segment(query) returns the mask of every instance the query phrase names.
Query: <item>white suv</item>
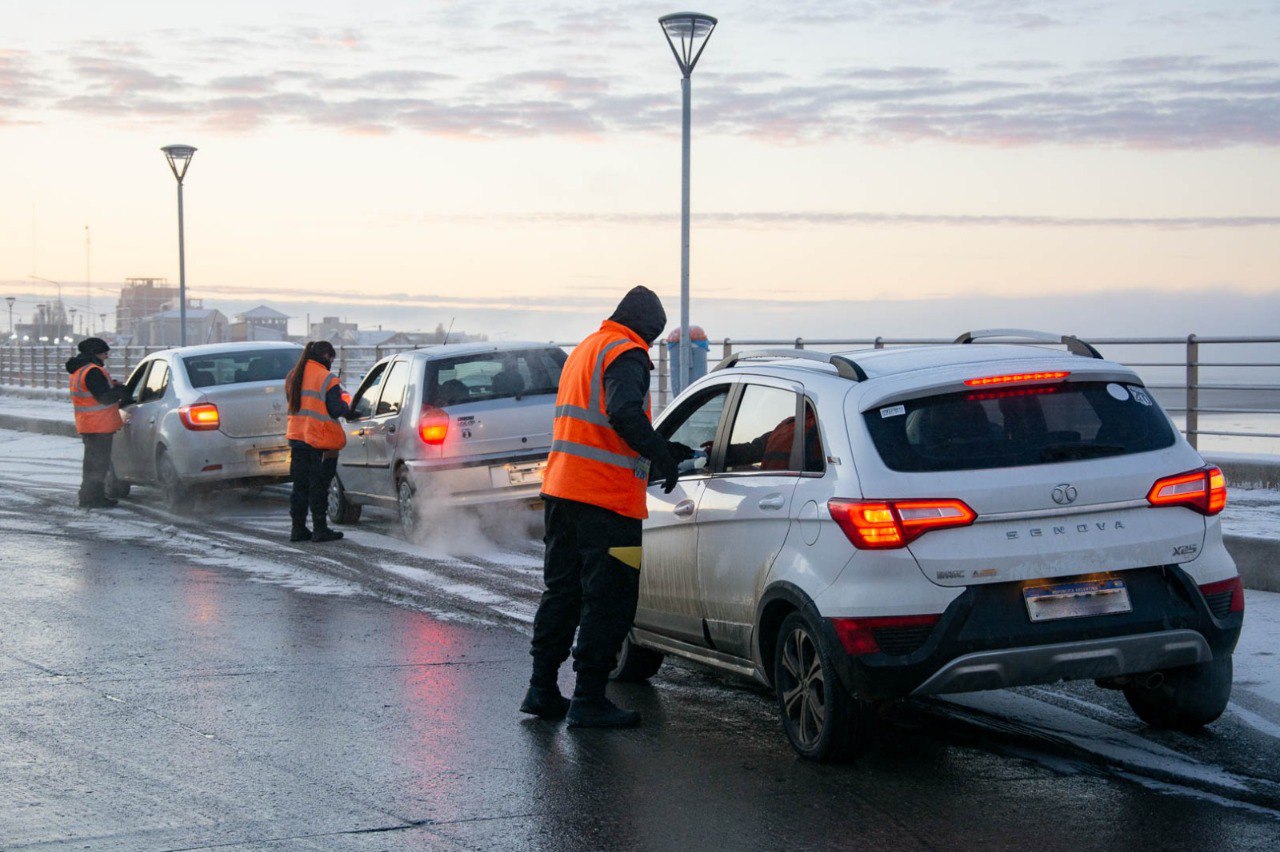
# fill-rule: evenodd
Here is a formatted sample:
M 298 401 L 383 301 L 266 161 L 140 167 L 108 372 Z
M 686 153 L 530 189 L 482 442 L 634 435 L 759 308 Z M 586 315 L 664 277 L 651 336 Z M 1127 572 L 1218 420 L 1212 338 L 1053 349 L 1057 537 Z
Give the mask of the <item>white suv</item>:
M 964 334 L 952 345 L 826 355 L 800 349 L 738 354 L 689 387 L 660 417 L 656 429 L 668 438 L 708 450 L 707 466 L 683 477 L 670 495 L 650 486 L 638 615 L 613 676 L 623 681 L 649 678 L 667 652 L 755 678 L 776 691 L 784 731 L 799 754 L 821 761 L 852 757 L 869 746 L 878 705 L 889 699 L 1085 679 L 1122 691 L 1139 717 L 1155 726 L 1189 729 L 1211 722 L 1223 712 L 1231 690 L 1231 657 L 1243 620 L 1243 590 L 1233 562 L 1222 543 L 1219 515 L 1227 499 L 1223 477 L 1186 442 L 1136 374 L 1075 338 L 1012 329 Z M 1067 345 L 1067 351 L 1043 346 L 978 341 L 1013 337 Z

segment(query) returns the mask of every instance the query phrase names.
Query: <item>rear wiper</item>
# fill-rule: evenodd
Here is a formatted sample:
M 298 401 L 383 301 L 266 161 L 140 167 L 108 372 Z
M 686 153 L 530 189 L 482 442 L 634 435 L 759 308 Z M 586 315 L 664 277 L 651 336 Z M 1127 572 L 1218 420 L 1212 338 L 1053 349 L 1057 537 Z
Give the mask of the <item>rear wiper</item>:
M 1046 462 L 1083 459 L 1125 453 L 1126 447 L 1113 444 L 1100 444 L 1088 442 L 1066 442 L 1047 445 L 1042 449 L 1041 460 Z

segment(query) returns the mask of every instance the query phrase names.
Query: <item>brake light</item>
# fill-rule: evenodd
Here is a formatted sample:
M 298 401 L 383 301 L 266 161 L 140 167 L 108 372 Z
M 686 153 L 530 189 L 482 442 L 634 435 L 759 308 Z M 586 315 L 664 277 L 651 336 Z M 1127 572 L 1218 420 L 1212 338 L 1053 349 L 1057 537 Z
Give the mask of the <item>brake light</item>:
M 181 406 L 178 411 L 180 420 L 187 429 L 194 431 L 211 431 L 218 430 L 220 426 L 220 415 L 217 406 L 211 402 Z
M 978 515 L 962 501 L 953 499 L 923 499 L 888 501 L 864 501 L 835 498 L 828 501 L 829 513 L 852 543 L 859 549 L 890 549 L 903 547 L 927 532 L 936 529 L 967 526 L 973 523 Z
M 419 433 L 423 442 L 433 445 L 438 445 L 443 443 L 448 432 L 449 418 L 448 414 L 441 409 L 431 406 L 427 406 L 422 409 L 419 425 Z
M 982 377 L 965 380 L 965 386 L 981 387 L 1022 383 L 1029 383 L 1059 381 L 1064 380 L 1070 375 L 1070 371 L 1044 371 L 1040 372 L 1020 373 Z
M 1025 387 L 1001 390 L 973 392 L 966 395 L 966 399 L 978 401 L 1014 397 L 1020 397 L 1058 393 L 1062 387 L 1058 385 L 1050 385 L 1039 387 Z
M 1149 503 L 1155 507 L 1183 506 L 1207 516 L 1219 514 L 1226 505 L 1227 498 L 1225 477 L 1220 468 L 1212 465 L 1204 468 L 1163 478 L 1154 483 L 1147 496 Z
M 837 636 L 847 653 L 854 655 L 877 653 L 881 650 L 875 636 L 875 631 L 884 629 L 932 627 L 940 621 L 941 614 L 862 618 L 834 618 L 830 619 Z
M 1242 613 L 1245 609 L 1245 602 L 1242 581 L 1241 577 L 1237 576 L 1230 579 L 1199 586 L 1199 590 L 1207 599 L 1214 595 L 1218 595 L 1230 592 L 1231 596 L 1228 613 Z

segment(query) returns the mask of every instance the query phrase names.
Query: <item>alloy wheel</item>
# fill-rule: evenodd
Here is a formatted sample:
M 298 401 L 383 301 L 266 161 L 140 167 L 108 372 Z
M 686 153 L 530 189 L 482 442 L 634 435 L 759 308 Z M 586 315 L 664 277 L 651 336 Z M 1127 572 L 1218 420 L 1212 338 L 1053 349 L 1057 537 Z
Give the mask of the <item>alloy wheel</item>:
M 821 737 L 826 719 L 826 702 L 827 688 L 822 662 L 813 638 L 803 628 L 796 628 L 789 634 L 783 647 L 781 671 L 782 681 L 780 688 L 783 710 L 796 737 L 804 747 L 813 747 Z

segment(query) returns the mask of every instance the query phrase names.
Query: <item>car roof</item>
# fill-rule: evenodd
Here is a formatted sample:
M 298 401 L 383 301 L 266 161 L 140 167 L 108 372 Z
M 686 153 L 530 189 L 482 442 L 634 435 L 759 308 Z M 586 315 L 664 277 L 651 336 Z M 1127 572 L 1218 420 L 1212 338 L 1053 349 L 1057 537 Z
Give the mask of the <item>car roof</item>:
M 865 349 L 838 353 L 856 362 L 870 379 L 937 367 L 1000 361 L 1039 361 L 1058 359 L 1078 364 L 1082 357 L 1058 350 L 1040 346 L 1011 344 L 987 344 L 983 343 L 918 346 L 890 349 Z
M 534 349 L 556 349 L 561 348 L 552 343 L 524 341 L 508 341 L 490 342 L 486 341 L 452 344 L 439 344 L 422 347 L 398 354 L 408 354 L 423 360 L 496 352 L 519 351 Z
M 172 348 L 151 354 L 164 356 L 179 355 L 183 357 L 217 355 L 235 353 L 246 351 L 258 351 L 270 349 L 276 349 L 300 351 L 303 347 L 297 343 L 282 341 L 239 341 L 223 343 L 195 345 L 179 348 Z

